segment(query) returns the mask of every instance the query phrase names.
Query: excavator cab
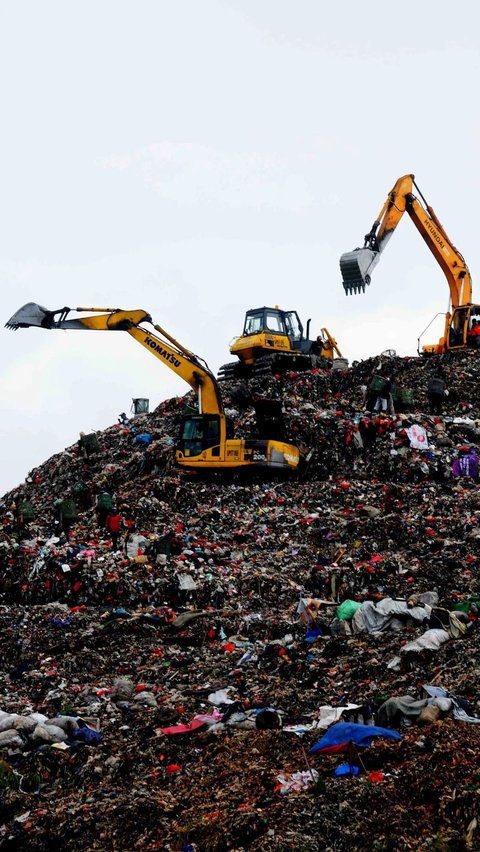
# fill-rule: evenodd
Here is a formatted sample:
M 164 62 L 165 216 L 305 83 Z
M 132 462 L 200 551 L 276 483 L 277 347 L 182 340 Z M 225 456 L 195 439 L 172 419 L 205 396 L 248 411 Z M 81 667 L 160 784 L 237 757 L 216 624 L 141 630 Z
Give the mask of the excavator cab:
M 201 455 L 204 450 L 210 449 L 212 456 L 220 456 L 220 443 L 221 439 L 220 430 L 220 417 L 217 415 L 188 415 L 183 418 L 180 431 L 180 436 L 176 449 L 182 453 L 184 457 L 189 458 Z
M 196 456 L 200 456 L 205 450 L 209 450 L 209 456 L 220 458 L 221 454 L 222 433 L 222 415 L 206 414 L 188 415 L 183 417 L 180 430 L 180 437 L 175 448 L 186 458 L 191 459 Z M 225 418 L 226 440 L 234 439 L 234 430 L 233 423 L 230 418 Z
M 466 348 L 480 349 L 480 305 L 471 303 L 453 309 L 452 313 L 448 312 L 445 318 L 445 332 L 437 344 L 423 345 L 420 351 L 420 336 L 418 350 L 419 354 L 426 356 L 438 354 L 454 350 L 462 350 Z
M 479 346 L 477 336 L 474 331 L 475 327 L 480 323 L 480 305 L 469 305 L 454 310 L 449 329 L 448 338 L 448 349 L 463 348 L 466 346 L 476 348 Z

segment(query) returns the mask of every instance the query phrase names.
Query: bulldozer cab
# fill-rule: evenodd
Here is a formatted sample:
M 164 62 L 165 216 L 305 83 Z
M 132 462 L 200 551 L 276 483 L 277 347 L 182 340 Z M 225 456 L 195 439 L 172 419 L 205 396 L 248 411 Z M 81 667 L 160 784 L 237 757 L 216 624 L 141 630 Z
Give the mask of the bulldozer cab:
M 288 335 L 292 341 L 298 341 L 303 339 L 303 327 L 299 319 L 298 315 L 295 311 L 285 312 L 285 323 L 287 330 Z
M 243 336 L 247 336 L 264 332 L 287 335 L 293 341 L 297 341 L 303 339 L 303 327 L 296 311 L 283 311 L 277 308 L 271 308 L 263 307 L 263 308 L 247 311 L 245 321 Z
M 324 368 L 331 365 L 321 358 L 321 347 L 317 341 L 309 339 L 311 319 L 307 320 L 305 330 L 296 310 L 285 311 L 275 307 L 264 306 L 246 311 L 242 335 L 233 339 L 230 345 L 230 352 L 239 358 L 239 362 L 222 365 L 219 371 L 219 379 L 247 379 L 252 376 L 273 375 L 291 370 L 300 371 L 310 370 L 317 366 Z

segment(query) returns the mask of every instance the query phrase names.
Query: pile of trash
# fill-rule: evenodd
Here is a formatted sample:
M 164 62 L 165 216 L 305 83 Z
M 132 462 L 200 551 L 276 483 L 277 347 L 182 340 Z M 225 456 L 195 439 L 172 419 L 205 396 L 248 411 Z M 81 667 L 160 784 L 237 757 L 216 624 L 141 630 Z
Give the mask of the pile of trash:
M 165 401 L 152 413 L 125 419 L 96 435 L 81 435 L 78 442 L 31 471 L 25 482 L 0 500 L 0 682 L 0 779 L 2 848 L 16 850 L 65 849 L 278 850 L 475 848 L 480 843 L 477 822 L 480 744 L 479 641 L 480 575 L 480 496 L 477 477 L 455 469 L 456 460 L 480 443 L 480 360 L 477 353 L 465 352 L 424 360 L 383 354 L 343 371 L 321 370 L 221 385 L 226 409 L 240 435 L 255 434 L 253 403 L 258 396 L 282 400 L 288 436 L 303 449 L 304 465 L 293 479 L 200 477 L 174 468 L 173 449 L 178 427 L 191 396 Z M 440 372 L 448 392 L 440 413 L 429 412 L 428 379 Z M 386 410 L 376 410 L 372 392 L 378 375 L 390 380 L 396 389 Z

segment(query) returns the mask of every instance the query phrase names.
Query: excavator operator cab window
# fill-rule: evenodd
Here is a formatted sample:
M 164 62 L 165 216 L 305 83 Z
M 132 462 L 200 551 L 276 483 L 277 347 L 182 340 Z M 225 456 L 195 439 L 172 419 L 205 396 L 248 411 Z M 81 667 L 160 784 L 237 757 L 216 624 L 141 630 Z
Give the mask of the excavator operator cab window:
M 299 319 L 298 314 L 294 311 L 290 311 L 285 314 L 285 322 L 287 333 L 291 340 L 298 341 L 303 339 L 303 327 Z
M 220 418 L 216 415 L 199 415 L 197 416 L 188 416 L 183 419 L 181 430 L 180 440 L 177 448 L 182 451 L 185 456 L 190 457 L 200 455 L 205 450 L 213 447 L 212 455 L 220 455 Z

